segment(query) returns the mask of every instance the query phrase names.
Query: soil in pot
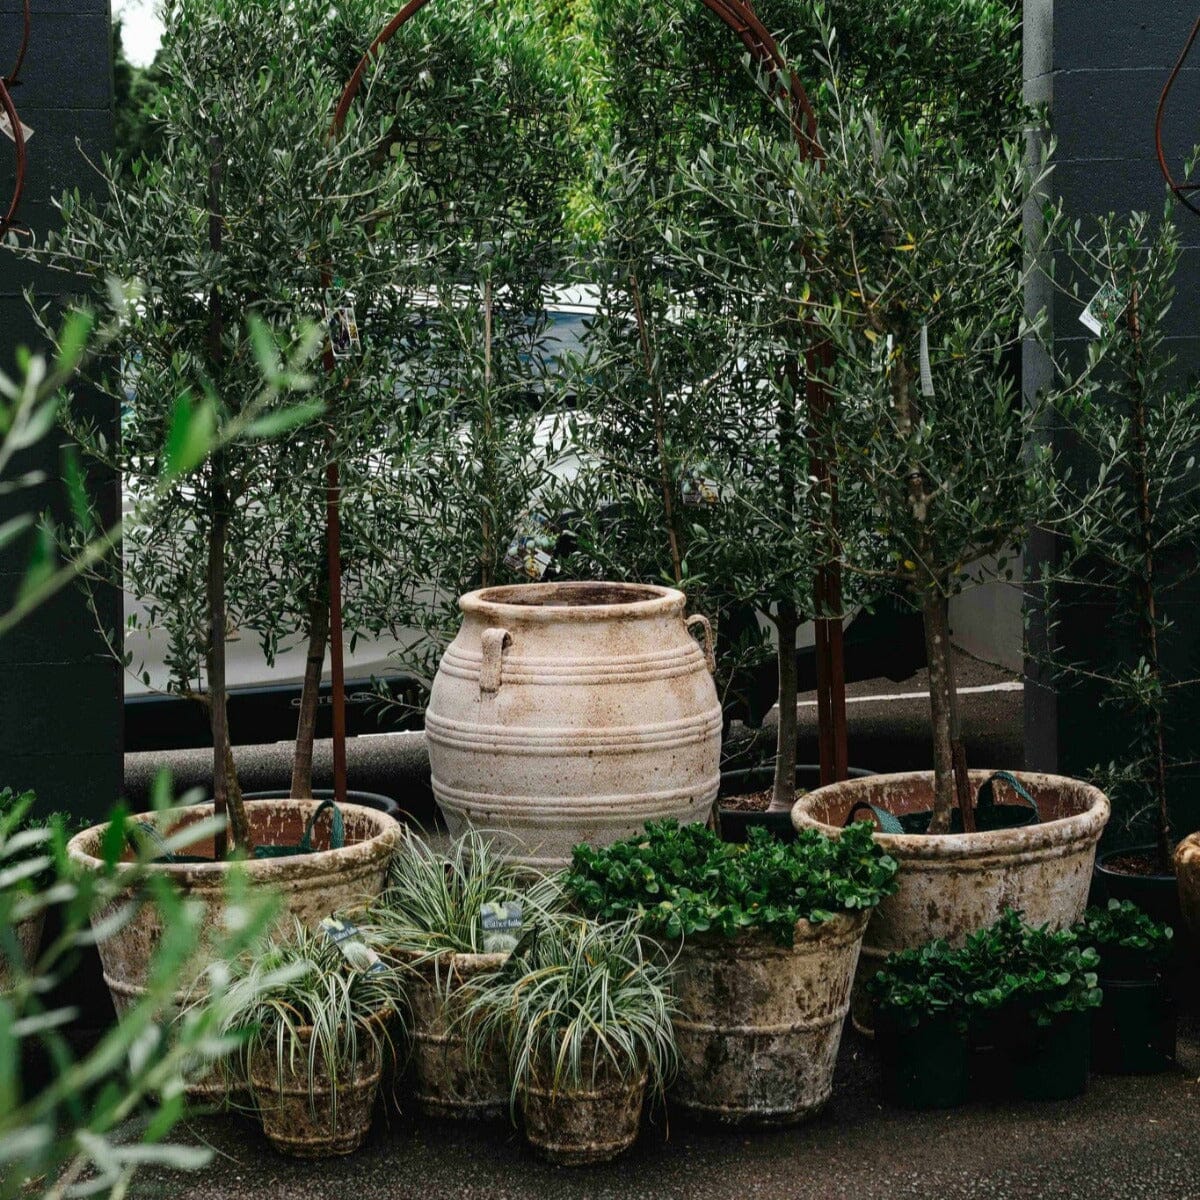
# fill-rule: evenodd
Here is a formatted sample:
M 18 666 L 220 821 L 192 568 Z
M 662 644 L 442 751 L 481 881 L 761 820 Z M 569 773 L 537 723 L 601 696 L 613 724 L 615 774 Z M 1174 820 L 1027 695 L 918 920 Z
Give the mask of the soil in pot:
M 502 1118 L 508 1111 L 510 1090 L 506 1063 L 499 1047 L 481 1060 L 471 1050 L 461 1021 L 473 977 L 496 969 L 507 960 L 507 954 L 477 954 L 457 953 L 423 961 L 413 952 L 396 952 L 392 956 L 413 968 L 407 987 L 410 1010 L 410 1056 L 407 1070 L 408 1080 L 418 1110 L 427 1117 L 477 1120 Z
M 1177 1017 L 1168 982 L 1163 976 L 1146 979 L 1100 979 L 1104 1001 L 1092 1016 L 1092 1057 L 1094 1069 L 1100 1072 L 1116 1074 L 1151 1074 L 1169 1070 L 1174 1064 L 1176 1053 Z
M 1104 852 L 1098 855 L 1095 870 L 1095 887 L 1101 901 L 1112 899 L 1132 901 L 1155 920 L 1171 926 L 1175 932 L 1175 945 L 1177 954 L 1182 950 L 1185 930 L 1181 909 L 1178 884 L 1175 873 L 1162 873 L 1154 846 L 1145 845 Z
M 774 769 L 770 765 L 722 772 L 718 803 L 719 831 L 723 841 L 740 844 L 746 842 L 748 829 L 755 825 L 764 826 L 783 841 L 792 842 L 796 836 L 790 812 L 776 813 L 766 812 L 772 799 Z M 812 764 L 798 764 L 796 770 L 797 797 L 803 796 L 820 785 L 820 767 Z M 861 768 L 851 768 L 848 775 L 852 778 L 868 777 L 874 773 Z
M 891 1102 L 903 1107 L 920 1110 L 948 1108 L 967 1102 L 970 1086 L 970 1055 L 967 1034 L 953 1019 L 923 1021 L 914 1028 L 903 1028 L 884 1019 L 876 1027 L 876 1044 L 879 1049 L 884 1093 Z
M 250 1063 L 250 1088 L 259 1111 L 264 1133 L 278 1152 L 296 1157 L 313 1158 L 348 1155 L 361 1147 L 369 1132 L 382 1073 L 381 1049 L 367 1036 L 360 1039 L 361 1060 L 333 1084 L 318 1050 L 310 1081 L 307 1054 L 298 1056 L 295 1070 L 280 1077 L 274 1055 L 258 1050 Z
M 549 1082 L 533 1084 L 522 1089 L 521 1098 L 526 1138 L 539 1155 L 553 1163 L 572 1166 L 589 1165 L 610 1161 L 631 1147 L 638 1136 L 647 1085 L 647 1076 L 644 1072 L 637 1078 L 628 1081 L 611 1069 L 598 1071 L 595 1079 L 582 1086 L 555 1086 Z

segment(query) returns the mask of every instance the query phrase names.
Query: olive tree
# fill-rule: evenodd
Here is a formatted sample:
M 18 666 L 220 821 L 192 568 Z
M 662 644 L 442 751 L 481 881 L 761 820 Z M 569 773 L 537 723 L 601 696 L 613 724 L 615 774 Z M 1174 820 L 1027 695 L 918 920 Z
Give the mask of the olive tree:
M 1001 99 L 1014 97 L 1019 74 L 1015 19 L 1008 8 L 982 2 L 930 7 L 961 30 L 991 36 L 966 69 L 943 56 L 951 39 L 944 34 L 924 49 L 925 76 L 864 58 L 861 44 L 842 48 L 823 9 L 817 11 L 819 79 L 812 88 L 820 118 L 821 154 L 807 157 L 786 137 L 749 136 L 731 120 L 715 120 L 713 145 L 684 166 L 683 188 L 724 209 L 735 220 L 672 230 L 676 253 L 707 270 L 715 284 L 764 317 L 742 326 L 770 355 L 788 329 L 830 349 L 831 366 L 822 380 L 834 399 L 826 416 L 807 410 L 809 445 L 833 463 L 838 496 L 810 492 L 809 511 L 822 527 L 820 541 L 869 592 L 897 588 L 923 613 L 929 667 L 935 774 L 934 832 L 949 828 L 956 776 L 966 786 L 958 743 L 948 608 L 950 595 L 994 569 L 1007 571 L 1006 553 L 1030 523 L 1048 515 L 1054 490 L 1047 453 L 1026 451 L 1049 398 L 1022 407 L 1012 351 L 1023 334 L 1022 209 L 1041 172 L 1025 168 L 1016 100 L 995 104 L 990 88 L 998 77 L 1007 80 Z M 894 22 L 908 39 L 916 6 L 894 3 L 875 13 L 882 47 Z M 792 522 L 777 508 L 766 515 L 783 529 Z
M 1078 605 L 1099 604 L 1108 613 L 1106 637 L 1081 660 L 1061 650 L 1055 665 L 1066 686 L 1088 688 L 1105 712 L 1105 735 L 1114 757 L 1093 770 L 1130 826 L 1151 819 L 1159 872 L 1171 873 L 1174 839 L 1169 799 L 1192 768 L 1178 745 L 1185 739 L 1186 702 L 1200 684 L 1186 664 L 1180 594 L 1200 570 L 1195 551 L 1200 532 L 1200 474 L 1195 466 L 1200 439 L 1200 390 L 1180 376 L 1169 343 L 1181 238 L 1169 216 L 1157 224 L 1145 214 L 1105 218 L 1085 233 L 1077 227 L 1064 235 L 1064 259 L 1071 271 L 1060 283 L 1095 321 L 1083 379 L 1059 411 L 1070 446 L 1059 472 L 1061 518 L 1069 527 L 1060 564 L 1033 583 L 1061 628 Z
M 228 788 L 234 841 L 248 840 L 229 746 L 223 649 L 229 627 L 265 628 L 268 645 L 287 624 L 314 634 L 323 578 L 319 548 L 324 507 L 323 472 L 330 458 L 362 460 L 363 430 L 387 422 L 393 403 L 384 337 L 371 338 L 367 331 L 404 302 L 396 286 L 397 248 L 391 236 L 409 195 L 411 175 L 388 149 L 389 118 L 354 116 L 340 138 L 329 137 L 329 120 L 341 88 L 342 61 L 321 51 L 329 41 L 365 39 L 354 19 L 314 3 L 279 6 L 178 0 L 167 7 L 158 113 L 163 136 L 160 155 L 104 168 L 108 195 L 95 203 L 70 194 L 61 200 L 62 224 L 42 253 L 52 265 L 79 276 L 81 289 L 111 276 L 141 279 L 144 296 L 114 349 L 120 365 L 103 381 L 124 405 L 122 438 L 113 445 L 79 418 L 70 425 L 88 453 L 122 472 L 139 520 L 124 549 L 127 586 L 147 602 L 150 623 L 166 634 L 173 689 L 203 701 L 212 720 L 216 798 Z M 150 487 L 180 406 L 201 400 L 217 434 L 237 421 L 278 354 L 262 322 L 285 334 L 351 305 L 363 316 L 364 347 L 313 378 L 310 407 L 281 418 L 291 432 L 283 442 L 262 437 L 271 427 L 223 443 L 196 474 L 162 493 Z M 284 536 L 296 527 L 307 531 L 311 553 L 289 556 Z M 343 504 L 365 520 L 371 510 L 348 492 Z M 347 479 L 369 484 L 372 472 L 365 464 Z M 369 547 L 387 542 L 380 533 L 361 539 Z

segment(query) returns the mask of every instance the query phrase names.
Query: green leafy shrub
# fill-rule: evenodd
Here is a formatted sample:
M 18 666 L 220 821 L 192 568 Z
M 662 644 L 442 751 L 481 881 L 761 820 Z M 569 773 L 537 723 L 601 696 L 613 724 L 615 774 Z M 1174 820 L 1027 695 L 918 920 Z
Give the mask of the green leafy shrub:
M 666 820 L 647 824 L 646 834 L 599 849 L 577 845 L 566 881 L 567 889 L 588 913 L 606 921 L 636 917 L 646 931 L 672 939 L 710 931 L 730 937 L 747 928 L 770 932 L 781 944 L 791 945 L 797 921 L 823 922 L 840 912 L 870 909 L 895 890 L 896 862 L 875 844 L 869 823 L 856 823 L 834 840 L 814 830 L 801 832 L 793 843 L 784 843 L 762 829 L 752 829 L 746 845 L 725 844 L 706 826 Z
M 1100 956 L 1102 972 L 1153 970 L 1165 965 L 1172 953 L 1174 932 L 1170 926 L 1155 920 L 1131 901 L 1109 900 L 1106 908 L 1094 907 L 1087 909 L 1082 920 L 1074 928 L 1081 942 L 1096 948 Z
M 671 1019 L 675 1008 L 670 989 L 670 966 L 660 948 L 639 932 L 634 921 L 600 924 L 578 916 L 560 915 L 540 924 L 501 968 L 476 984 L 465 1018 L 480 1055 L 493 1043 L 503 1045 L 508 1056 L 514 1105 L 523 1087 L 534 1083 L 555 1088 L 589 1086 L 612 1072 L 628 1082 L 647 1072 L 652 1087 L 661 1088 L 669 1078 L 677 1058 Z
M 1081 944 L 1076 932 L 1026 924 L 1018 910 L 1008 909 L 995 924 L 971 935 L 961 949 L 952 949 L 940 939 L 891 956 L 867 986 L 885 1018 L 908 1029 L 943 1015 L 965 1024 L 973 1017 L 989 1013 L 1028 1016 L 1038 1025 L 1048 1025 L 1055 1015 L 1098 1007 L 1102 999 L 1095 972 L 1100 959 L 1096 949 Z
M 868 983 L 868 991 L 874 1000 L 882 1022 L 897 1028 L 912 1028 L 940 1018 L 949 1019 L 965 1031 L 967 1023 L 970 973 L 966 953 L 951 948 L 944 939 L 935 939 L 922 946 L 890 955 L 883 968 Z

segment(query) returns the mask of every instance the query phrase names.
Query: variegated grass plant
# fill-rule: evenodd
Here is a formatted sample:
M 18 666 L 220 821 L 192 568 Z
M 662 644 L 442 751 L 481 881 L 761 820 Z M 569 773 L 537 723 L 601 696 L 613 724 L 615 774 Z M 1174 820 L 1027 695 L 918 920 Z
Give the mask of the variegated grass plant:
M 479 1048 L 498 1043 L 506 1051 L 512 1086 L 511 1101 L 515 1107 L 523 1088 L 534 1086 L 569 1092 L 615 1075 L 630 1083 L 645 1073 L 652 1088 L 662 1091 L 675 1070 L 677 1053 L 672 1024 L 675 1003 L 671 990 L 671 965 L 658 944 L 638 933 L 634 922 L 600 924 L 572 914 L 546 915 L 504 966 L 477 981 L 463 1018 L 471 1043 Z
M 263 1053 L 273 1060 L 279 1087 L 298 1077 L 307 1079 L 310 1110 L 316 1118 L 315 1092 L 328 1085 L 332 1118 L 336 1121 L 338 1083 L 352 1078 L 358 1066 L 391 1045 L 389 1026 L 397 1020 L 403 997 L 402 975 L 359 942 L 334 943 L 324 932 L 310 930 L 297 921 L 286 940 L 274 941 L 254 955 L 242 958 L 235 966 L 222 1003 L 222 1033 L 240 1033 L 244 1039 L 238 1052 L 224 1062 L 231 1095 L 249 1082 L 252 1061 Z

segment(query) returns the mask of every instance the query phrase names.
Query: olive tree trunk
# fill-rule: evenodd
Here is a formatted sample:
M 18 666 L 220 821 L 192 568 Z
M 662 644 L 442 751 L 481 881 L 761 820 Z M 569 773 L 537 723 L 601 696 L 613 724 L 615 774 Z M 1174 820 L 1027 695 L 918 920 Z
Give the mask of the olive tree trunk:
M 290 796 L 294 799 L 312 798 L 312 775 L 315 734 L 322 675 L 329 634 L 329 605 L 322 591 L 318 588 L 318 593 L 310 604 L 308 624 L 309 633 L 307 658 L 300 703 L 294 752 Z

